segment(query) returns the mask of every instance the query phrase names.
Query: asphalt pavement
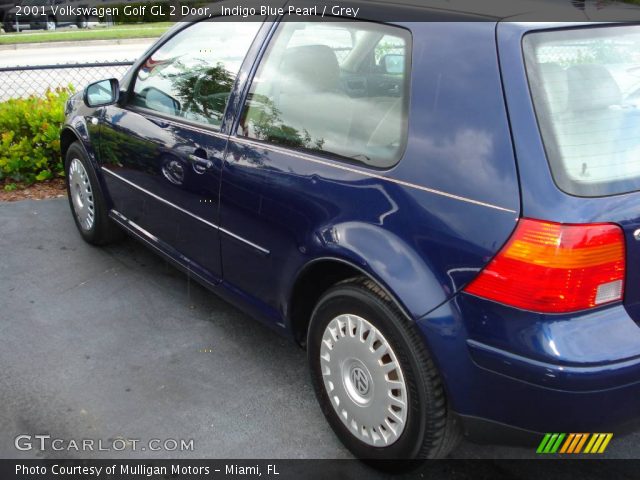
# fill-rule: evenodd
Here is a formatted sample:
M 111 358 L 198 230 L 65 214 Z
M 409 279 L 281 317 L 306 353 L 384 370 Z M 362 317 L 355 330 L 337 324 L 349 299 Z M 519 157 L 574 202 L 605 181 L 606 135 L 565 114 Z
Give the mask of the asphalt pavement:
M 308 377 L 305 354 L 299 347 L 230 306 L 131 238 L 110 247 L 98 248 L 85 244 L 77 233 L 65 198 L 52 200 L 0 203 L 0 391 L 0 458 L 351 458 L 325 422 L 317 405 Z M 111 445 L 114 439 L 129 441 L 125 451 L 17 450 L 13 441 L 20 435 L 46 434 L 65 440 L 93 439 Z M 536 458 L 532 449 L 474 445 L 464 442 L 451 458 Z M 640 458 L 640 433 L 612 439 L 606 458 Z M 140 450 L 152 439 L 192 442 L 191 450 Z M 533 478 L 534 472 L 523 472 L 521 478 Z M 131 440 L 138 440 L 136 452 L 131 449 Z

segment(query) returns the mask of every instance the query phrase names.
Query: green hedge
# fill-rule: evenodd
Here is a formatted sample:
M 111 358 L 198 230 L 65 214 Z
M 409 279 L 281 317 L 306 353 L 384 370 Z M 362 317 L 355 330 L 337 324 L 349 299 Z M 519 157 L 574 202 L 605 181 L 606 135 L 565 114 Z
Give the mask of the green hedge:
M 60 152 L 60 128 L 64 119 L 64 104 L 73 89 L 59 89 L 47 92 L 46 97 L 31 97 L 23 99 L 13 99 L 0 103 L 0 180 L 23 182 L 28 184 L 64 175 L 63 164 Z

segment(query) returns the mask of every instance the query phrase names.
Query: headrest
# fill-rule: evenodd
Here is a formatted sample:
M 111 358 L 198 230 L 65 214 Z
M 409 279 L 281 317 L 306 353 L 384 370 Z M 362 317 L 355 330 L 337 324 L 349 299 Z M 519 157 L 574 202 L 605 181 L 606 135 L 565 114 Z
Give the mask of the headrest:
M 545 92 L 549 110 L 553 113 L 565 112 L 568 108 L 569 96 L 569 90 L 567 72 L 560 65 L 553 63 L 543 63 L 538 65 L 542 81 L 543 91 Z
M 607 68 L 600 65 L 590 64 L 571 66 L 567 71 L 567 75 L 569 90 L 569 103 L 573 111 L 583 111 L 607 108 L 610 106 L 620 104 L 622 97 L 621 91 L 617 83 Z
M 318 92 L 335 90 L 338 86 L 340 75 L 340 70 L 338 61 L 334 51 L 330 47 L 323 45 L 308 45 L 310 46 L 291 47 L 286 50 L 284 56 L 281 66 L 281 71 L 285 76 L 289 76 L 291 80 L 296 80 L 302 83 L 304 91 L 310 89 Z

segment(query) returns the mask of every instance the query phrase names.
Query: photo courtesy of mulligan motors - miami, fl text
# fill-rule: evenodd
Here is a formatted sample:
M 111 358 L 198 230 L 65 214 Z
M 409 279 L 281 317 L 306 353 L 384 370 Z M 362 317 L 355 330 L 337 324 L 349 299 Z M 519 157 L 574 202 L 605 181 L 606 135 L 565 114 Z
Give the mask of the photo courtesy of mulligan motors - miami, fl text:
M 12 0 L 0 0 L 0 476 L 1 480 L 328 479 L 633 479 L 640 468 L 640 0 Z

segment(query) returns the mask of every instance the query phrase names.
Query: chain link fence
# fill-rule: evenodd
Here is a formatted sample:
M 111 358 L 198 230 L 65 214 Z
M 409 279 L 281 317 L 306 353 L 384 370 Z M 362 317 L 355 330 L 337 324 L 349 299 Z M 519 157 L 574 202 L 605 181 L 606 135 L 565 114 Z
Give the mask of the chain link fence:
M 113 62 L 47 65 L 37 66 L 0 67 L 0 102 L 13 98 L 22 98 L 32 96 L 43 96 L 48 89 L 74 87 L 76 91 L 80 90 L 90 83 L 107 78 L 121 78 L 131 65 L 132 61 L 113 61 Z

